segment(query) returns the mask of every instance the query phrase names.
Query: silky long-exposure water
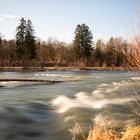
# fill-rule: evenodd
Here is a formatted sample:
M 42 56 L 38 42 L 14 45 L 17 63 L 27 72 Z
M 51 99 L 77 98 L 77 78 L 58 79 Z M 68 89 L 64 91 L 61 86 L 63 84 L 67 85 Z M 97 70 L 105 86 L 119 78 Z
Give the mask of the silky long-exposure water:
M 72 132 L 75 128 L 75 133 L 80 133 L 80 131 L 74 127 L 74 121 L 80 125 L 84 132 L 87 132 L 93 123 L 107 124 L 112 127 L 119 127 L 124 126 L 129 124 L 133 124 L 137 123 L 137 119 L 136 115 L 132 111 L 133 107 L 136 111 L 139 107 L 140 91 L 140 78 L 138 73 L 132 72 L 122 72 L 118 71 L 114 72 L 108 71 L 101 72 L 97 71 L 48 71 L 44 72 L 0 72 L 0 79 L 34 79 L 63 81 L 59 83 L 49 84 L 44 83 L 13 81 L 8 82 L 2 81 L 0 83 L 0 140 L 72 140 Z

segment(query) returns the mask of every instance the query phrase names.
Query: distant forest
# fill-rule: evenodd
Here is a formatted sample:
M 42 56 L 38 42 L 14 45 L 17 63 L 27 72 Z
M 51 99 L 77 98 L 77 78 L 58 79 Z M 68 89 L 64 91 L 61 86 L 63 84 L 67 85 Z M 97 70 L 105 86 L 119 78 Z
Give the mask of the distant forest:
M 75 34 L 73 41 L 69 44 L 64 42 L 60 42 L 51 38 L 48 39 L 48 41 L 42 41 L 36 38 L 35 33 L 35 29 L 30 20 L 26 20 L 22 18 L 19 23 L 19 24 L 16 29 L 16 33 L 15 38 L 14 40 L 9 40 L 3 39 L 0 35 L 0 67 L 11 66 L 15 67 L 18 66 L 26 67 L 35 66 L 41 67 L 54 66 L 80 66 L 103 67 L 121 67 L 125 66 L 125 57 L 122 51 L 129 52 L 127 53 L 131 52 L 127 49 L 131 44 L 119 37 L 120 38 L 115 38 L 111 37 L 107 42 L 103 42 L 102 40 L 97 40 L 97 42 L 93 42 L 93 35 L 91 31 L 87 25 L 85 24 L 80 24 L 76 26 L 74 34 Z

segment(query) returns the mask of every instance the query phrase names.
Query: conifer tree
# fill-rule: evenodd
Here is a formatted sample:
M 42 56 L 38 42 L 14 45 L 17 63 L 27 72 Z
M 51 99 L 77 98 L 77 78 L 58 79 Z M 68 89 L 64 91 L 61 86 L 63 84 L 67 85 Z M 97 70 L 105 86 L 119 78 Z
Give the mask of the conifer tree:
M 74 44 L 72 45 L 74 45 L 74 49 L 77 57 L 79 59 L 84 59 L 87 63 L 87 60 L 91 57 L 93 48 L 92 47 L 92 43 L 93 43 L 92 41 L 93 37 L 91 31 L 90 31 L 88 26 L 85 24 L 81 24 L 83 25 L 77 25 L 75 32 Z
M 19 27 L 18 25 L 16 31 L 17 31 L 16 36 L 16 58 L 19 60 L 23 59 L 25 56 L 26 51 L 25 42 L 26 28 L 26 22 L 24 18 L 23 17 L 20 21 Z
M 36 55 L 36 42 L 34 34 L 34 28 L 31 21 L 29 20 L 26 21 L 23 17 L 20 21 L 20 23 L 18 27 L 17 26 L 16 42 L 16 56 L 18 60 L 25 60 L 34 59 Z

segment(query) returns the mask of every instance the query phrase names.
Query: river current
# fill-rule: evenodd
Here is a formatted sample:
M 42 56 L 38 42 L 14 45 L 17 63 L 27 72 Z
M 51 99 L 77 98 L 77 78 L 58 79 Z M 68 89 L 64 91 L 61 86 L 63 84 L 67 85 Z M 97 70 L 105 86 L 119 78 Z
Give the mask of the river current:
M 136 112 L 139 112 L 140 104 L 140 74 L 136 72 L 110 71 L 78 71 L 75 70 L 71 71 L 57 71 L 35 72 L 0 72 L 0 79 L 39 79 L 44 80 L 63 81 L 59 83 L 50 84 L 34 82 L 17 82 L 12 80 L 7 82 L 3 81 L 0 82 L 0 140 L 71 140 L 73 133 L 79 134 L 81 133 L 79 129 L 75 123 L 79 125 L 84 132 L 88 132 L 92 124 L 98 124 L 105 125 L 116 128 L 124 127 L 130 124 L 135 124 L 139 123 Z

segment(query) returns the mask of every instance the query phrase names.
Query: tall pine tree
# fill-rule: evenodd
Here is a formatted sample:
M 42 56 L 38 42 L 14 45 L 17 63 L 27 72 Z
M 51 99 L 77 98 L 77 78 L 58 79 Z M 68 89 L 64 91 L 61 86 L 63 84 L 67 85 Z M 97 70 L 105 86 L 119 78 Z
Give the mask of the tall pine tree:
M 26 22 L 24 18 L 23 17 L 20 21 L 19 27 L 18 25 L 16 31 L 17 31 L 16 36 L 16 57 L 18 60 L 22 60 L 25 56 L 26 52 L 25 42 L 26 30 Z
M 34 28 L 31 21 L 29 20 L 26 21 L 23 17 L 20 21 L 20 23 L 18 27 L 17 26 L 16 42 L 16 56 L 18 60 L 27 60 L 34 59 L 36 55 L 36 42 L 34 34 Z
M 82 59 L 83 60 L 87 63 L 88 59 L 91 57 L 93 49 L 92 47 L 92 43 L 93 43 L 92 41 L 93 37 L 91 31 L 90 31 L 88 26 L 85 24 L 81 24 L 83 25 L 77 25 L 75 32 L 74 45 L 75 52 L 78 59 Z

